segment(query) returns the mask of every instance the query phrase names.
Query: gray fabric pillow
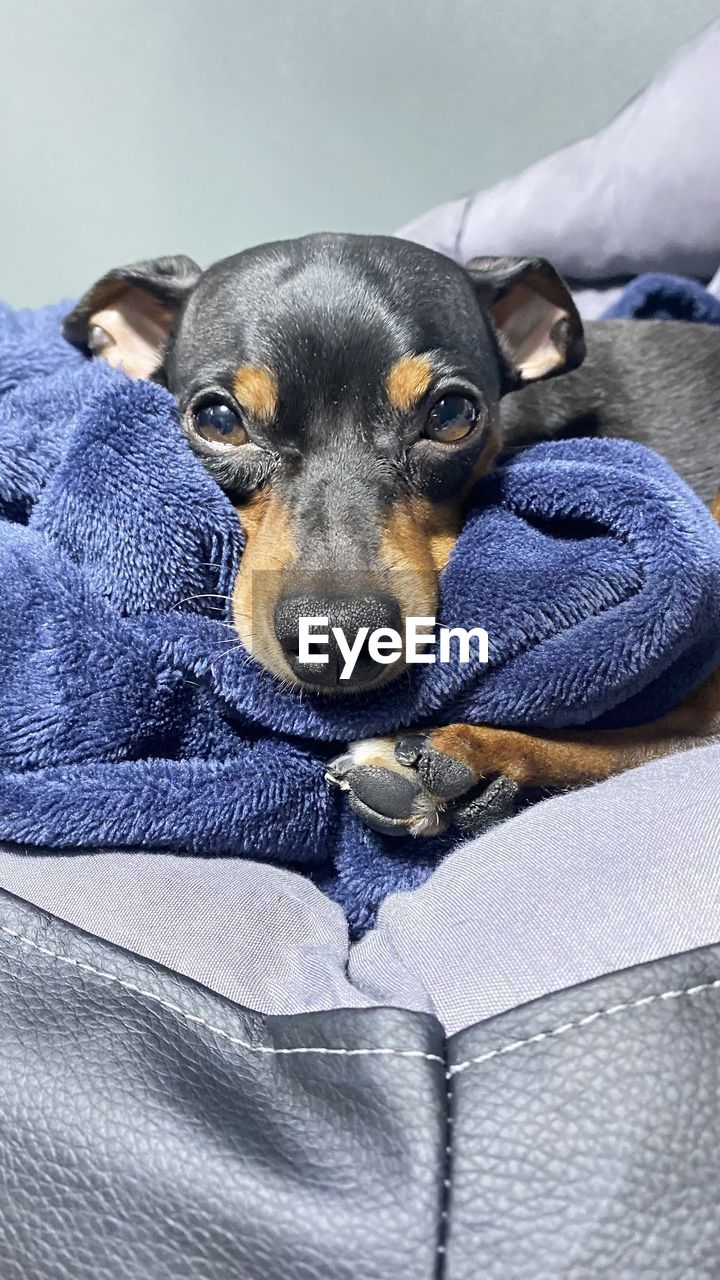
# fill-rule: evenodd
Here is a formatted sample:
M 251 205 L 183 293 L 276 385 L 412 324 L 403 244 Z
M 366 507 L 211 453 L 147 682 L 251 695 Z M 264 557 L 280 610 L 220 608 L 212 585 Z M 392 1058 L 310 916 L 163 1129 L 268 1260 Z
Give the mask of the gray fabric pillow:
M 540 254 L 549 258 L 564 274 L 576 281 L 598 281 L 662 270 L 709 280 L 720 265 L 720 22 L 714 23 L 684 47 L 642 92 L 601 132 L 553 154 L 493 188 L 446 203 L 405 225 L 397 234 L 435 248 L 462 262 L 478 254 Z
M 638 964 L 720 941 L 720 746 L 715 745 L 660 759 L 596 785 L 544 801 L 452 852 L 421 889 L 389 896 L 381 906 L 376 927 L 351 948 L 348 973 L 352 986 L 382 1004 L 398 1004 L 437 1015 L 449 1034 L 551 992 Z

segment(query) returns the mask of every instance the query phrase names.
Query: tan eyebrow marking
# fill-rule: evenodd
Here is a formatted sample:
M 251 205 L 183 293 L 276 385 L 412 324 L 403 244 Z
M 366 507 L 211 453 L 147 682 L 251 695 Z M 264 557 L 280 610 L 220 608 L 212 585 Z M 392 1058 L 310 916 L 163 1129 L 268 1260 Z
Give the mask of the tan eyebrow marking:
M 415 355 L 399 359 L 390 369 L 386 381 L 386 387 L 388 398 L 392 406 L 399 411 L 404 412 L 414 407 L 429 388 L 432 378 L 432 365 L 429 357 L 422 355 Z
M 233 380 L 233 389 L 238 402 L 258 421 L 268 423 L 274 418 L 278 407 L 278 387 L 276 378 L 272 371 L 265 366 L 245 364 L 238 367 Z

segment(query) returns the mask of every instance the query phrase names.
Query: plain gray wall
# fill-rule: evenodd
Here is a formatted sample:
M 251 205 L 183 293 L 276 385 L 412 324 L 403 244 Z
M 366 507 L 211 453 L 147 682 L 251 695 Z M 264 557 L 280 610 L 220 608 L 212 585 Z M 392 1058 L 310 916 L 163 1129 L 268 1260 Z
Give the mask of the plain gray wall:
M 110 266 L 159 253 L 186 251 L 204 264 L 254 242 L 321 229 L 388 231 L 435 203 L 508 175 L 549 150 L 597 129 L 650 78 L 677 45 L 720 14 L 720 0 L 0 0 L 0 264 L 0 294 L 15 304 L 35 304 L 78 293 Z

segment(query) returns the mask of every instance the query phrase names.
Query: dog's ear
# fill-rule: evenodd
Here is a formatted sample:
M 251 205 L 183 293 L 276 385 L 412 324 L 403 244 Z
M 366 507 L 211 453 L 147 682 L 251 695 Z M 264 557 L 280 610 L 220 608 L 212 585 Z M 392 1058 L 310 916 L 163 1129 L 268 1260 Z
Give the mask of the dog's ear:
M 504 366 L 504 391 L 510 391 L 533 381 L 552 377 L 578 367 L 586 354 L 582 322 L 567 285 L 550 264 L 543 258 L 477 257 L 467 263 L 465 268 L 471 278 L 477 297 L 489 317 L 498 340 Z
M 62 332 L 68 341 L 90 355 L 95 355 L 124 370 L 133 378 L 150 378 L 161 368 L 171 327 L 180 308 L 201 275 L 201 268 L 189 257 L 178 255 L 140 262 L 111 270 L 93 285 L 64 320 Z

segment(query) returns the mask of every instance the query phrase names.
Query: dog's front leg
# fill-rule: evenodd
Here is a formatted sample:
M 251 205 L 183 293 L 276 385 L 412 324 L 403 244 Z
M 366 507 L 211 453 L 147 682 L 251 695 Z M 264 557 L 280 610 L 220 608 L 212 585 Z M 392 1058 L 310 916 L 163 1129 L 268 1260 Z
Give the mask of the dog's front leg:
M 370 826 L 387 833 L 434 836 L 451 825 L 475 833 L 512 812 L 522 789 L 539 788 L 562 790 L 598 781 L 653 759 L 709 742 L 720 736 L 720 669 L 677 708 L 654 722 L 629 729 L 606 731 L 529 732 L 460 724 L 389 738 L 370 739 L 353 744 L 329 766 L 328 777 L 347 791 L 351 806 Z

